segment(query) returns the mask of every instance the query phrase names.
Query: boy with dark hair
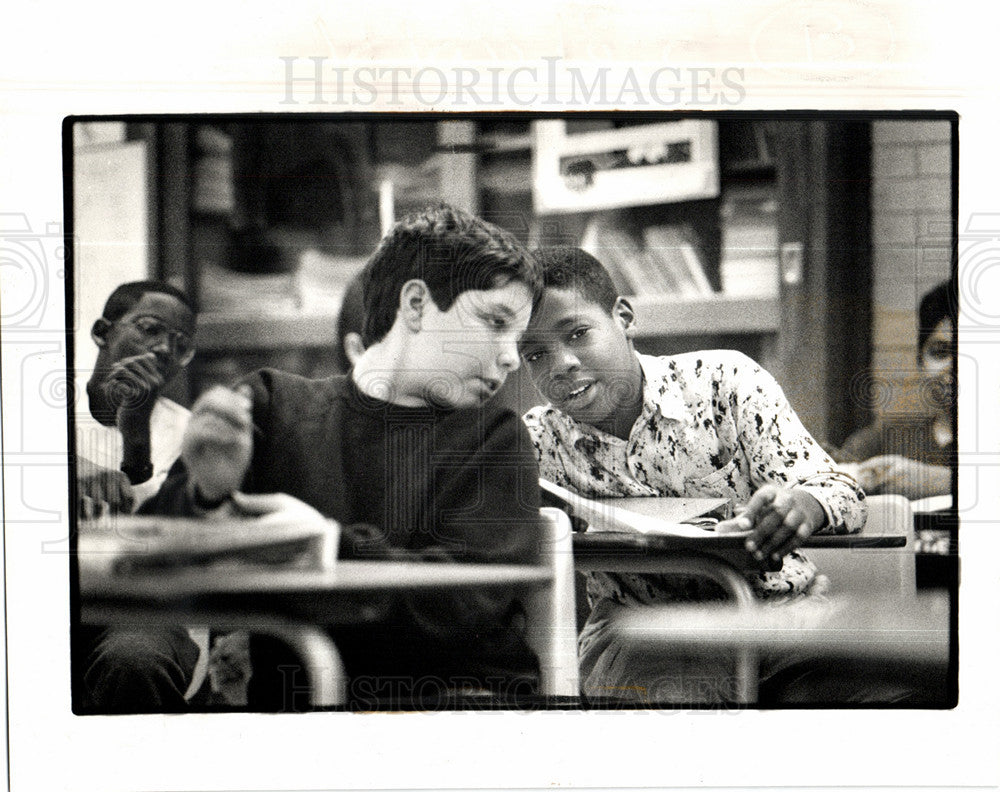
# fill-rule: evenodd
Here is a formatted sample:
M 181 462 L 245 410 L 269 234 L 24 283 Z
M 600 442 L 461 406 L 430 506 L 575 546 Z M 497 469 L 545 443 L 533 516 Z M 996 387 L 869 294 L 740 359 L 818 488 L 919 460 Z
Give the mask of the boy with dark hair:
M 376 250 L 364 273 L 366 348 L 350 374 L 316 381 L 267 369 L 249 377 L 235 390 L 216 387 L 194 405 L 180 464 L 144 511 L 183 515 L 204 514 L 226 504 L 282 507 L 288 497 L 250 496 L 243 493 L 285 493 L 341 524 L 341 558 L 450 560 L 484 563 L 539 563 L 538 471 L 519 416 L 487 403 L 519 361 L 516 343 L 526 326 L 541 283 L 534 260 L 509 234 L 460 210 L 441 205 L 398 223 Z M 502 693 L 537 674 L 537 662 L 524 641 L 520 603 L 512 592 L 495 590 L 433 596 L 406 594 L 392 598 L 385 621 L 359 627 L 341 626 L 330 628 L 352 682 L 348 693 L 359 706 L 412 706 L 413 686 L 430 677 L 446 688 L 456 679 Z M 295 663 L 271 643 L 256 639 L 249 705 L 262 709 L 294 709 L 303 698 L 286 666 Z
M 400 220 L 382 241 L 362 275 L 364 309 L 363 342 L 366 347 L 380 340 L 390 331 L 396 320 L 396 302 L 405 283 L 413 279 L 422 280 L 435 304 L 441 311 L 448 311 L 462 291 L 491 289 L 500 280 L 525 280 L 527 272 L 535 272 L 529 256 L 512 235 L 472 215 L 443 204 L 433 209 Z
M 365 350 L 361 337 L 364 319 L 362 270 L 351 280 L 344 292 L 337 320 L 337 347 L 333 350 L 338 372 L 345 373 L 349 371 Z
M 91 337 L 99 349 L 96 364 L 86 387 L 90 418 L 78 415 L 76 428 L 78 495 L 86 517 L 95 511 L 126 512 L 157 490 L 180 453 L 180 443 L 189 412 L 160 393 L 186 366 L 194 356 L 195 309 L 186 294 L 160 280 L 123 283 L 107 299 L 101 316 L 92 325 Z
M 847 439 L 837 456 L 851 470 L 867 491 L 873 494 L 900 494 L 912 500 L 950 494 L 952 489 L 952 468 L 955 464 L 955 426 L 954 353 L 957 295 L 953 282 L 943 282 L 923 296 L 918 309 L 918 339 L 917 358 L 924 411 L 919 415 L 889 416 L 857 431 Z
M 633 350 L 634 314 L 627 300 L 618 296 L 603 265 L 584 251 L 569 246 L 536 250 L 545 285 L 542 300 L 519 346 L 534 383 L 550 404 L 532 409 L 525 417 L 544 478 L 587 497 L 675 496 L 680 497 L 727 497 L 737 504 L 747 504 L 735 525 L 751 532 L 745 546 L 759 561 L 781 566 L 778 571 L 752 573 L 748 578 L 758 597 L 769 602 L 820 601 L 827 581 L 797 548 L 814 530 L 841 533 L 859 531 L 865 520 L 864 496 L 852 479 L 841 472 L 805 430 L 774 380 L 745 355 L 730 351 L 707 351 L 668 357 L 641 356 Z M 705 688 L 705 677 L 725 680 L 729 675 L 723 659 L 680 653 L 654 660 L 632 655 L 614 631 L 617 620 L 630 609 L 661 603 L 722 598 L 721 590 L 706 580 L 681 576 L 593 573 L 588 576 L 588 596 L 592 609 L 580 638 L 581 678 L 585 694 L 648 703 L 726 701 L 731 691 Z M 781 701 L 810 696 L 808 681 L 797 690 L 792 658 L 765 656 L 762 661 L 761 703 L 774 703 L 776 694 L 768 683 L 782 670 Z
M 76 415 L 76 484 L 80 518 L 130 511 L 156 492 L 179 455 L 190 411 L 162 395 L 162 391 L 193 358 L 196 315 L 192 302 L 183 292 L 164 282 L 148 280 L 121 284 L 110 295 L 90 334 L 99 351 L 94 369 L 86 385 L 90 415 Z M 207 656 L 207 640 L 207 630 L 180 628 L 143 632 L 74 624 L 74 667 L 78 708 L 117 711 L 129 709 L 134 701 L 142 701 L 151 709 L 177 709 L 183 706 L 200 654 Z

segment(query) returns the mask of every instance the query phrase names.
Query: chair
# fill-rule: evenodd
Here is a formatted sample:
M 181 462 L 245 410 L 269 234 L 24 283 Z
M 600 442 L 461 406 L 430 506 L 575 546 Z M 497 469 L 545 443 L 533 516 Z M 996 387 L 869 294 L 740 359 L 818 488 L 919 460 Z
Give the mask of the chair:
M 578 701 L 579 694 L 573 558 L 571 525 L 566 513 L 554 507 L 541 508 L 541 524 L 540 551 L 550 576 L 543 585 L 534 585 L 525 597 L 527 616 L 527 641 L 538 657 L 540 669 L 539 692 L 546 699 L 558 698 Z M 262 630 L 284 642 L 306 661 L 306 671 L 312 705 L 318 707 L 340 706 L 346 702 L 346 676 L 335 646 L 320 629 L 277 621 Z
M 873 653 L 887 661 L 902 658 L 940 663 L 946 647 L 946 628 L 936 620 L 928 621 L 917 606 L 913 514 L 908 501 L 900 495 L 869 496 L 868 501 L 869 515 L 864 531 L 871 534 L 894 534 L 906 536 L 906 545 L 894 548 L 808 548 L 805 553 L 831 581 L 831 591 L 839 597 L 846 595 L 852 606 L 840 609 L 847 612 L 822 630 L 803 630 L 781 610 L 761 609 L 734 590 L 728 591 L 735 607 L 705 606 L 666 606 L 634 615 L 619 626 L 621 639 L 653 650 L 664 643 L 735 649 L 737 697 L 741 703 L 755 704 L 757 688 L 755 654 L 765 645 L 786 644 L 838 653 L 848 646 L 847 655 Z M 845 634 L 864 639 L 865 643 L 844 641 Z M 887 615 L 884 609 L 888 601 L 893 610 Z
M 574 568 L 571 524 L 565 511 L 550 507 L 543 507 L 540 511 L 542 517 L 543 541 L 542 553 L 552 577 L 551 585 L 533 590 L 526 599 L 528 622 L 528 643 L 538 656 L 540 667 L 540 692 L 543 696 L 577 698 L 579 694 Z
M 829 579 L 833 593 L 874 594 L 899 597 L 904 601 L 912 601 L 916 595 L 915 536 L 913 512 L 907 499 L 898 495 L 877 495 L 867 497 L 868 517 L 864 532 L 904 535 L 906 539 L 905 547 L 895 548 L 808 548 L 805 553 Z

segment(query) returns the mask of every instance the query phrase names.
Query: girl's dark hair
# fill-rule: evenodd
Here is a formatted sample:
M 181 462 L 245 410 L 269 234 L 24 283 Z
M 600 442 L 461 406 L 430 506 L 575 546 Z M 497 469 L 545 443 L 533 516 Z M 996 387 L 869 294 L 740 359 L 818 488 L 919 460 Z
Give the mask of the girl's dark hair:
M 582 249 L 569 246 L 553 246 L 534 250 L 533 254 L 541 267 L 544 286 L 549 287 L 572 289 L 589 301 L 597 305 L 610 315 L 618 294 L 611 278 L 603 264 L 597 259 Z
M 102 315 L 104 319 L 113 322 L 117 321 L 123 316 L 148 293 L 162 293 L 177 298 L 190 310 L 192 314 L 196 314 L 196 309 L 192 301 L 185 293 L 165 282 L 152 280 L 145 280 L 126 283 L 119 286 L 113 291 L 106 301 Z
M 382 339 L 391 328 L 396 318 L 402 286 L 409 280 L 420 279 L 425 282 L 436 305 L 442 311 L 448 310 L 457 296 L 468 290 L 487 290 L 514 280 L 524 282 L 531 290 L 535 305 L 540 298 L 542 285 L 539 269 L 533 258 L 510 233 L 464 211 L 442 203 L 412 215 L 397 223 L 380 243 L 362 273 L 365 320 L 361 339 L 366 347 Z
M 957 293 L 953 281 L 948 280 L 938 285 L 924 295 L 920 302 L 918 313 L 918 358 L 922 353 L 925 345 L 939 323 L 946 318 L 950 318 L 955 326 L 957 310 Z

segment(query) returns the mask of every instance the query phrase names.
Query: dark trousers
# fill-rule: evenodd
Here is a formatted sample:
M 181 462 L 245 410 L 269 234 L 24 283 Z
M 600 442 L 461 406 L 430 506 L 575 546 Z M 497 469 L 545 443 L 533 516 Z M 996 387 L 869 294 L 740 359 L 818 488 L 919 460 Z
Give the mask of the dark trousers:
M 537 660 L 520 637 L 507 630 L 497 630 L 491 633 L 463 636 L 464 640 L 434 640 L 419 628 L 381 625 L 350 625 L 328 628 L 343 662 L 348 681 L 346 707 L 352 710 L 451 709 L 456 697 L 469 690 L 491 695 L 494 703 L 513 707 L 537 693 L 538 673 Z M 309 682 L 300 658 L 285 644 L 269 636 L 251 634 L 250 649 L 253 671 L 248 690 L 248 706 L 253 711 L 301 712 L 310 709 Z
M 74 697 L 78 712 L 89 714 L 111 714 L 179 712 L 186 709 L 184 694 L 191 681 L 199 655 L 198 647 L 181 627 L 152 630 L 82 627 L 77 630 L 74 679 L 75 685 Z

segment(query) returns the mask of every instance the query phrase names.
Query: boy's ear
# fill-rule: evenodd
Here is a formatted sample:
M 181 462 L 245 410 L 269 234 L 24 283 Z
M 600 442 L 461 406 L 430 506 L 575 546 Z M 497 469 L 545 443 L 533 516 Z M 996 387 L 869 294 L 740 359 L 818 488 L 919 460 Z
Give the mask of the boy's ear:
M 351 365 L 355 365 L 363 354 L 365 350 L 360 334 L 355 332 L 349 332 L 344 335 L 343 343 L 344 351 L 347 358 Z
M 631 338 L 634 334 L 635 330 L 635 314 L 633 309 L 628 300 L 624 297 L 619 296 L 616 300 L 612 308 L 612 315 L 619 323 L 623 328 L 627 337 Z
M 423 314 L 430 296 L 429 290 L 425 282 L 421 279 L 412 279 L 404 283 L 400 291 L 399 314 L 403 319 L 405 326 L 414 332 L 419 331 L 422 325 Z
M 91 336 L 94 342 L 98 347 L 103 349 L 107 344 L 107 335 L 113 325 L 110 321 L 102 317 L 95 321 L 91 329 Z

